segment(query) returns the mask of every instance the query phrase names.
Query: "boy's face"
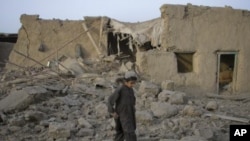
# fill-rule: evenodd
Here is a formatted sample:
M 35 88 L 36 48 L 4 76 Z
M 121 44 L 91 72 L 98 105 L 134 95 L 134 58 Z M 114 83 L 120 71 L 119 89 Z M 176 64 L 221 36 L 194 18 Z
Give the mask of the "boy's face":
M 125 85 L 130 88 L 131 88 L 135 85 L 136 81 L 127 81 L 126 83 L 125 81 Z

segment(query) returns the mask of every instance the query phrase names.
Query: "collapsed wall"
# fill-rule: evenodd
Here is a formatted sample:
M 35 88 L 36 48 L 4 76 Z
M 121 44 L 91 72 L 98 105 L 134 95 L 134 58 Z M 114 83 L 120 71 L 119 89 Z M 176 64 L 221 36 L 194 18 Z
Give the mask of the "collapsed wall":
M 95 58 L 103 52 L 103 46 L 106 42 L 105 37 L 100 34 L 101 22 L 101 17 L 90 18 L 86 17 L 87 20 L 80 20 L 76 21 L 68 20 L 63 20 L 65 21 L 55 19 L 53 20 L 48 20 L 40 19 L 38 15 L 22 15 L 20 19 L 22 26 L 19 30 L 17 43 L 15 44 L 14 48 L 9 57 L 9 61 L 16 64 L 24 67 L 38 65 L 28 58 L 32 58 L 41 63 L 46 65 L 49 60 L 52 60 L 63 55 L 71 57 L 75 57 L 78 53 L 77 53 L 79 46 L 81 51 L 82 57 L 87 58 Z M 87 33 L 90 33 L 94 42 L 97 43 L 95 47 L 89 38 Z M 8 63 L 7 68 L 10 69 L 14 68 L 14 66 Z M 18 54 L 13 50 L 16 50 L 26 56 L 23 56 Z M 83 27 L 83 24 L 86 24 L 86 28 Z M 98 53 L 96 47 L 97 47 L 99 51 Z
M 146 52 L 138 55 L 137 59 L 137 63 L 141 71 L 147 74 L 149 78 L 154 78 L 159 82 L 168 79 L 172 79 L 179 86 L 185 86 L 200 87 L 200 88 L 210 92 L 217 92 L 218 70 L 218 53 L 224 52 L 228 53 L 233 52 L 235 54 L 234 79 L 234 88 L 235 92 L 244 92 L 249 91 L 248 82 L 250 80 L 250 76 L 245 74 L 250 70 L 249 62 L 248 64 L 250 50 L 249 46 L 250 42 L 248 38 L 250 35 L 250 12 L 243 10 L 236 10 L 229 7 L 221 8 L 216 8 L 200 6 L 194 6 L 189 4 L 185 6 L 179 5 L 164 5 L 160 8 L 161 12 L 161 17 L 164 22 L 162 29 L 161 42 L 162 51 Z M 192 68 L 189 72 L 178 72 L 178 53 L 187 54 L 191 54 L 192 56 L 191 62 Z

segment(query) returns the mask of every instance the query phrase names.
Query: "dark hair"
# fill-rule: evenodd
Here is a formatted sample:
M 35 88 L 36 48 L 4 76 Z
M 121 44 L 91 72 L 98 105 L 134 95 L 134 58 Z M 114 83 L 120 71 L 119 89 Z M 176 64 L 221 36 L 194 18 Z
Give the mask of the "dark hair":
M 133 77 L 125 78 L 124 79 L 126 82 L 131 81 L 137 81 L 137 77 L 131 76 Z

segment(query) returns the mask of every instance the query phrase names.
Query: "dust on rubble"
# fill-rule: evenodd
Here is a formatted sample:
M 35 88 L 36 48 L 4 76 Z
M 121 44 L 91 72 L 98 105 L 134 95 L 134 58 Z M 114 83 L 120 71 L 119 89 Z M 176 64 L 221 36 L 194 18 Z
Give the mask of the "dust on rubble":
M 94 62 L 81 64 L 78 60 L 71 59 L 64 63 L 68 70 L 58 68 L 65 74 L 57 73 L 54 69 L 44 67 L 38 68 L 30 68 L 25 70 L 5 71 L 1 71 L 0 94 L 0 140 L 25 140 L 29 141 L 37 140 L 41 141 L 64 140 L 76 141 L 80 140 L 93 141 L 111 141 L 114 134 L 114 121 L 107 112 L 106 102 L 108 97 L 116 87 L 116 79 L 123 76 L 124 72 L 134 68 L 129 67 L 111 57 Z M 196 92 L 191 93 L 183 91 L 174 86 L 174 82 L 170 80 L 166 80 L 161 84 L 157 84 L 141 78 L 134 89 L 137 99 L 136 107 L 137 127 L 136 133 L 139 141 L 195 141 L 199 140 L 206 141 L 229 141 L 229 124 L 247 124 L 250 118 L 249 101 L 249 97 L 245 97 L 241 99 L 228 96 L 218 96 L 210 94 L 206 95 Z M 134 64 L 132 62 L 124 64 Z M 72 75 L 64 75 L 69 73 Z M 143 74 L 139 74 L 142 78 Z

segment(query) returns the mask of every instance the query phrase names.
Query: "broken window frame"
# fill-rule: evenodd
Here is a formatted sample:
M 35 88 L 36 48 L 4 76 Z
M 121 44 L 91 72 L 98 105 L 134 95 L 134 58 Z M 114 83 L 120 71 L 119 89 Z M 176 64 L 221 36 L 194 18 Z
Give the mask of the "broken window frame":
M 177 66 L 176 65 L 177 69 L 177 73 L 183 74 L 190 73 L 194 72 L 194 65 L 193 67 L 194 58 L 193 57 L 195 53 L 195 51 L 175 51 L 174 53 L 176 58 L 176 62 Z M 191 54 L 192 55 L 191 66 L 192 70 L 190 71 L 185 71 L 183 72 L 179 70 L 179 67 L 178 54 Z

